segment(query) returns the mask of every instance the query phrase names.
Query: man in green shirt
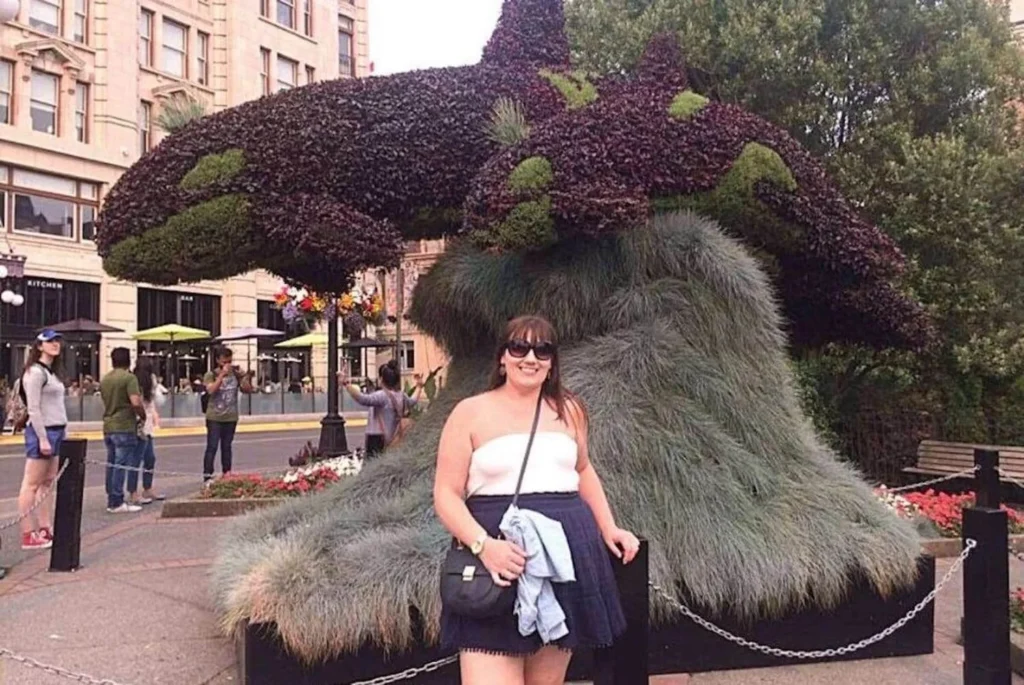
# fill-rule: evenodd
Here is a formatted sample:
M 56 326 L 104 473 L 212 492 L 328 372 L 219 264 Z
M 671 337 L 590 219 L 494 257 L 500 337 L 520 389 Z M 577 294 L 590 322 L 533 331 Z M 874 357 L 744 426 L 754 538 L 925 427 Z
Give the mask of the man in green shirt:
M 207 442 L 204 458 L 204 483 L 213 477 L 215 456 L 219 444 L 221 455 L 222 474 L 231 472 L 232 460 L 232 444 L 239 418 L 239 391 L 252 394 L 251 372 L 242 373 L 232 362 L 233 358 L 231 348 L 219 347 L 216 351 L 216 370 L 206 373 L 203 380 L 208 398 L 206 412 Z
M 100 385 L 100 393 L 104 404 L 103 425 L 104 441 L 107 452 L 106 491 L 108 500 L 107 509 L 108 513 L 126 513 L 140 511 L 142 507 L 124 502 L 124 489 L 126 470 L 134 464 L 138 442 L 137 427 L 138 423 L 145 420 L 145 412 L 142 402 L 139 384 L 135 375 L 130 372 L 130 350 L 120 347 L 114 349 L 111 354 L 113 369 L 102 378 Z

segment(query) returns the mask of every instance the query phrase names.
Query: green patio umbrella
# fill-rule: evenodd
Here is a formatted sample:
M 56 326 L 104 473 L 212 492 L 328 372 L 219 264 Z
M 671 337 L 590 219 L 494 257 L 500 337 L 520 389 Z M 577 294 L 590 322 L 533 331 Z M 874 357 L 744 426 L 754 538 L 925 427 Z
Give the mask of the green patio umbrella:
M 175 414 L 176 377 L 176 360 L 175 343 L 188 341 L 205 340 L 211 338 L 211 332 L 174 323 L 170 323 L 131 334 L 133 339 L 144 341 L 165 342 L 170 343 L 172 360 L 170 369 L 171 415 L 173 418 Z

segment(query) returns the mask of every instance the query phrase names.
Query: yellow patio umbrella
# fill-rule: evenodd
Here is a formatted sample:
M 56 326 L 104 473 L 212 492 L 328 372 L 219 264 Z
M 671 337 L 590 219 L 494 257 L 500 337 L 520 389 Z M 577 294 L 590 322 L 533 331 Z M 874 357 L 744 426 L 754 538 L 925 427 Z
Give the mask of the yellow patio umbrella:
M 275 345 L 276 348 L 298 348 L 316 346 L 323 346 L 328 344 L 328 336 L 326 332 L 316 331 L 295 338 L 284 341 Z
M 131 337 L 137 340 L 146 341 L 169 342 L 171 347 L 171 354 L 172 360 L 170 370 L 171 417 L 175 416 L 176 374 L 176 359 L 175 342 L 205 340 L 211 338 L 211 332 L 174 323 L 170 323 L 134 333 Z

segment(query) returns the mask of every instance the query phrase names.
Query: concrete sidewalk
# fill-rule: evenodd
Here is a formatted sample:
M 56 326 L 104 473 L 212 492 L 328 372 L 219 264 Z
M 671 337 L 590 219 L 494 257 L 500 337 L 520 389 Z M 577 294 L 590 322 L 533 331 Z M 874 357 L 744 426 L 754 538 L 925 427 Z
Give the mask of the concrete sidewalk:
M 74 574 L 48 573 L 49 554 L 36 553 L 12 569 L 7 579 L 0 581 L 0 648 L 99 679 L 108 678 L 121 685 L 169 684 L 180 685 L 224 685 L 237 682 L 232 644 L 218 631 L 208 592 L 208 570 L 224 520 L 207 519 L 160 520 L 156 510 L 84 536 L 81 556 L 83 568 Z M 954 643 L 958 630 L 961 586 L 959 576 L 939 595 L 936 616 L 936 652 L 930 656 L 653 678 L 660 685 L 906 685 L 961 685 L 962 649 Z M 4 685 L 60 685 L 68 679 L 0 658 L 0 682 Z M 1011 562 L 1011 585 L 1024 584 L 1024 563 Z M 941 576 L 950 567 L 950 560 L 939 560 L 937 572 Z

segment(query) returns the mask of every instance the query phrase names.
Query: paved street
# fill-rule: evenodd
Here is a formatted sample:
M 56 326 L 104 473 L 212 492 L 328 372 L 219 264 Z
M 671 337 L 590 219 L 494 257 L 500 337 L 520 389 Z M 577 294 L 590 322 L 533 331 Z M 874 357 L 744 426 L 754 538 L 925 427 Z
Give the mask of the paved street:
M 203 436 L 187 435 L 159 439 L 156 446 L 157 460 L 156 469 L 184 473 L 195 473 L 196 477 L 163 476 L 157 473 L 153 487 L 171 497 L 184 495 L 198 489 L 201 480 L 203 452 L 206 444 Z M 278 466 L 286 470 L 288 457 L 295 453 L 306 441 L 317 441 L 320 432 L 314 430 L 238 433 L 234 443 L 234 470 L 261 469 Z M 105 510 L 104 470 L 100 465 L 88 464 L 82 530 L 84 534 L 95 532 L 133 515 L 108 515 Z M 24 465 L 23 451 L 18 446 L 2 446 L 0 450 L 0 526 L 9 521 L 17 515 L 17 497 Z M 0 532 L 3 543 L 0 553 L 0 566 L 9 567 L 25 557 L 20 549 L 18 529 L 14 527 Z M 87 459 L 105 462 L 106 457 L 102 442 L 90 440 Z M 348 429 L 349 446 L 363 445 L 363 431 L 362 427 Z M 144 513 L 161 504 L 155 503 L 144 508 Z

